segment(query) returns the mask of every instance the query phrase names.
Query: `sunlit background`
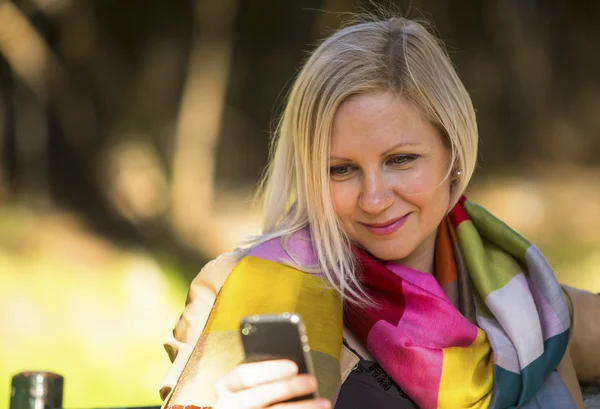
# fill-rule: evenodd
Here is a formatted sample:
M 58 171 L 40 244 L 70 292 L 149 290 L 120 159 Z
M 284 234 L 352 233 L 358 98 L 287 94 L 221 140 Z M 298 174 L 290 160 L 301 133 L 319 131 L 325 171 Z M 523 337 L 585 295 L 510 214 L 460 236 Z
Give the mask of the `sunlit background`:
M 11 376 L 23 370 L 51 370 L 65 376 L 65 408 L 159 404 L 158 389 L 169 364 L 161 345 L 182 311 L 189 282 L 206 261 L 259 230 L 259 207 L 252 202 L 253 189 L 267 158 L 269 136 L 293 74 L 320 38 L 331 32 L 361 6 L 371 10 L 376 2 L 317 0 L 0 0 L 0 406 L 8 403 Z M 543 249 L 563 282 L 600 292 L 600 3 L 596 0 L 529 1 L 509 0 L 475 1 L 409 0 L 399 2 L 385 1 L 410 17 L 430 19 L 447 48 L 476 105 L 482 143 L 478 172 L 469 194 Z

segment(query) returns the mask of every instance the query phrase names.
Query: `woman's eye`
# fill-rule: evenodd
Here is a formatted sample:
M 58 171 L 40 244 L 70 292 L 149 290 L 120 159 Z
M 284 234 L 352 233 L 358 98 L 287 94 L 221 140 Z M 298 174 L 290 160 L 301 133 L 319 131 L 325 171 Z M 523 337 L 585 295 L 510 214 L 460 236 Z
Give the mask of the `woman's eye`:
M 346 165 L 338 165 L 330 167 L 330 174 L 333 176 L 342 176 L 347 175 L 350 171 L 350 167 Z
M 389 159 L 389 162 L 394 165 L 404 165 L 418 158 L 418 155 L 414 154 L 409 154 L 405 155 L 398 155 L 394 156 Z

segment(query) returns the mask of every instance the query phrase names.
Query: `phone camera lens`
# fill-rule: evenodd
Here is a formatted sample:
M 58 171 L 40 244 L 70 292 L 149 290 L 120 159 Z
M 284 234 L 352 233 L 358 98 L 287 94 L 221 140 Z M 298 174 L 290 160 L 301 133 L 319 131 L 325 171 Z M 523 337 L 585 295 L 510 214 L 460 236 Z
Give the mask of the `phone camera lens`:
M 246 323 L 242 329 L 241 331 L 243 335 L 248 335 L 252 333 L 256 332 L 256 327 L 251 324 L 247 323 Z

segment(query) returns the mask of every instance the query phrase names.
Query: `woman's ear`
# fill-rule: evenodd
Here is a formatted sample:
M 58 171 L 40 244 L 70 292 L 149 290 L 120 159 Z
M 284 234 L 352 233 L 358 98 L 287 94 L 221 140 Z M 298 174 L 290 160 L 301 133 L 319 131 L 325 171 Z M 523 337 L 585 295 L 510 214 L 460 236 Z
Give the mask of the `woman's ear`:
M 452 178 L 450 182 L 451 187 L 452 186 L 455 186 L 458 182 L 460 179 L 461 173 L 463 173 L 459 170 L 454 170 L 452 173 Z

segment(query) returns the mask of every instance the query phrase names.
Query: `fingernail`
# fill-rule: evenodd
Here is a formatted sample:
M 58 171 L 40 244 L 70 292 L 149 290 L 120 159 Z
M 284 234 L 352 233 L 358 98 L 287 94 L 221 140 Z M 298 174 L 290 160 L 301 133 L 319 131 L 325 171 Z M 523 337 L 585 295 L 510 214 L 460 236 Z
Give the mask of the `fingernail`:
M 306 375 L 308 376 L 304 376 L 303 382 L 306 388 L 309 389 L 315 389 L 316 387 L 316 381 L 314 377 L 312 376 Z
M 324 409 L 329 409 L 331 408 L 331 404 L 329 400 L 325 399 L 321 399 L 319 403 L 321 408 Z
M 290 376 L 295 374 L 297 370 L 296 364 L 290 361 L 283 361 L 279 367 L 280 372 L 281 376 Z

